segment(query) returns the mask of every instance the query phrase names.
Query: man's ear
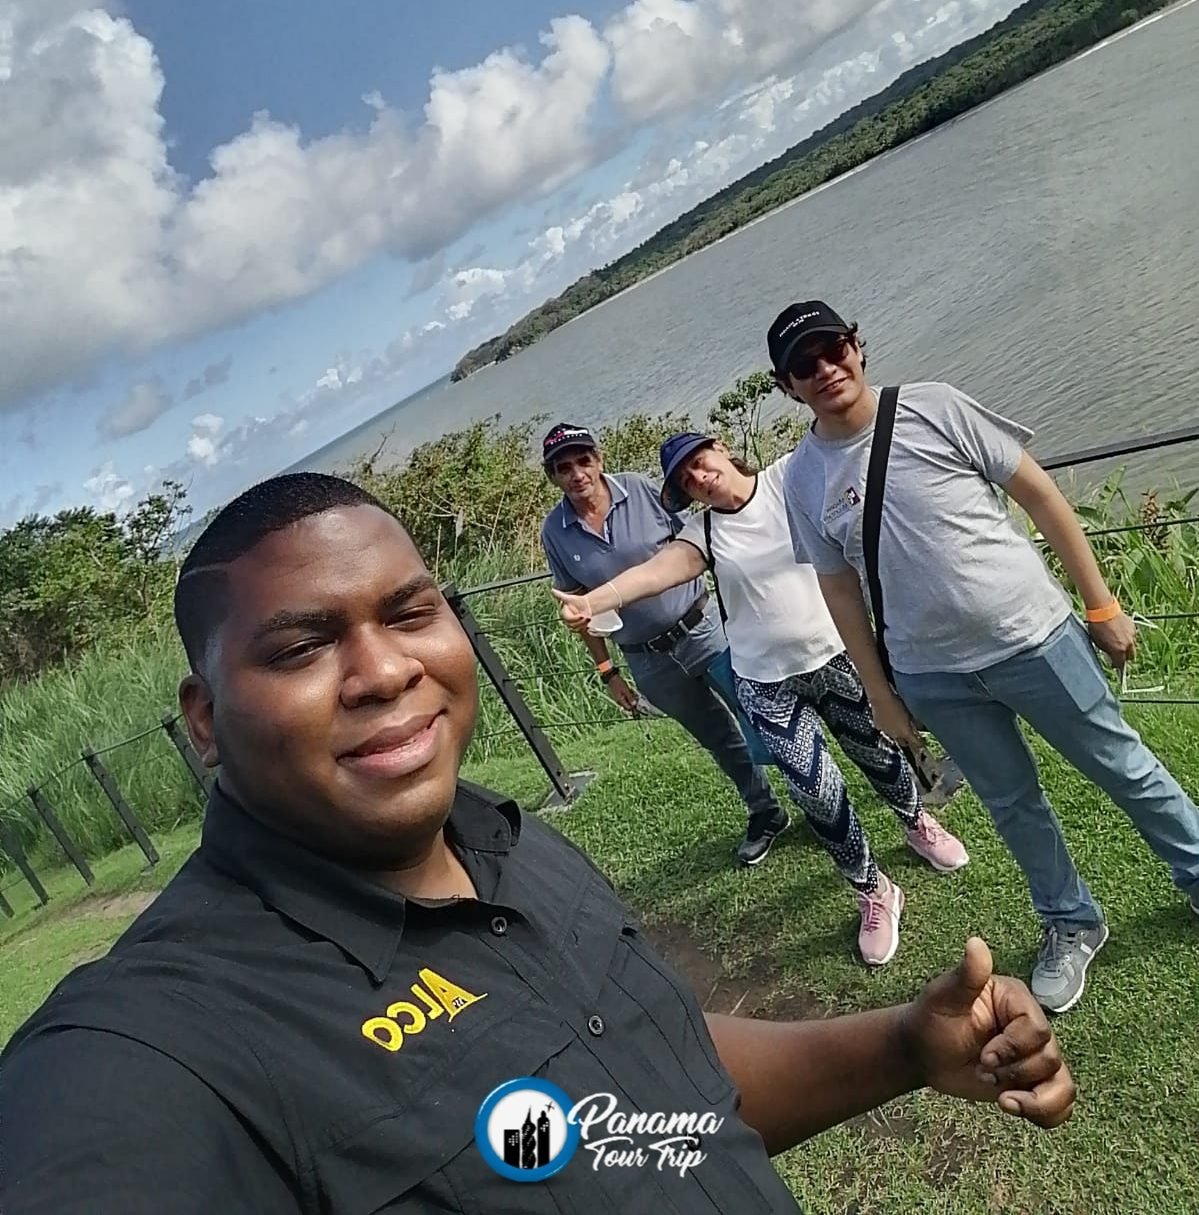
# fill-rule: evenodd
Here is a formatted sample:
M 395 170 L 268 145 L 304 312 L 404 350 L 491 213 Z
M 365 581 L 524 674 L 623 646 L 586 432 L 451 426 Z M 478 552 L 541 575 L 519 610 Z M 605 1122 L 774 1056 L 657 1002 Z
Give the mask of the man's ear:
M 805 403 L 800 395 L 792 389 L 790 382 L 790 373 L 785 373 L 785 378 L 776 371 L 773 373 L 776 386 L 791 400 L 801 404 Z
M 193 748 L 206 767 L 215 768 L 220 762 L 214 732 L 213 698 L 209 686 L 201 676 L 193 673 L 184 678 L 179 689 L 179 701 Z

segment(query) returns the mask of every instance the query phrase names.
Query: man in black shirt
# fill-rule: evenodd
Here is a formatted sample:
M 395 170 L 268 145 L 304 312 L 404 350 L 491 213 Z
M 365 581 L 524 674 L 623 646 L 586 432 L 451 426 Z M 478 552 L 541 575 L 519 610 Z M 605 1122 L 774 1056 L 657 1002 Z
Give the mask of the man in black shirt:
M 1070 1117 L 1075 1087 L 1042 1012 L 1017 980 L 992 976 L 985 944 L 969 941 L 960 965 L 904 1006 L 811 1023 L 773 1023 L 703 1014 L 693 994 L 647 943 L 636 922 L 589 860 L 554 828 L 458 778 L 478 710 L 474 658 L 466 638 L 402 525 L 363 490 L 336 478 L 298 473 L 251 488 L 214 519 L 186 559 L 176 591 L 176 620 L 192 667 L 179 692 L 193 744 L 219 775 L 196 854 L 104 958 L 70 974 L 10 1042 L 0 1062 L 0 1208 L 8 1215 L 362 1215 L 376 1211 L 797 1212 L 769 1158 L 830 1126 L 921 1086 L 981 1101 L 1047 1128 Z M 617 1164 L 604 1144 L 628 1149 Z

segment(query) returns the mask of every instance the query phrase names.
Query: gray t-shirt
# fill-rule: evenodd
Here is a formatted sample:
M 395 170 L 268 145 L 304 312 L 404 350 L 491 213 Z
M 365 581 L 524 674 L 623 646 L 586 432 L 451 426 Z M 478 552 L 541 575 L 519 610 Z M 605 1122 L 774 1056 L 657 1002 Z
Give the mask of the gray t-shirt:
M 887 645 L 894 670 L 905 673 L 977 671 L 1042 642 L 1073 611 L 1070 599 L 1026 533 L 1018 528 L 999 489 L 1016 471 L 1032 431 L 990 411 L 947 383 L 914 383 L 900 387 L 881 521 L 878 567 L 887 623 Z M 846 439 L 826 439 L 809 432 L 791 454 L 784 483 L 784 497 L 797 561 L 810 561 L 818 573 L 858 572 L 866 605 L 871 604 L 863 559 L 862 509 L 874 424 Z

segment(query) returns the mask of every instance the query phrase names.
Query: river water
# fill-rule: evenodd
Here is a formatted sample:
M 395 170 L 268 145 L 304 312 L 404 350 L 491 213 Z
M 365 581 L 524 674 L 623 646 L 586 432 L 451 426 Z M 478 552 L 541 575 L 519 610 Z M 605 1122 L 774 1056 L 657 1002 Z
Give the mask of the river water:
M 399 458 L 414 445 L 497 412 L 513 422 L 539 413 L 596 426 L 634 412 L 686 411 L 701 425 L 710 407 L 737 376 L 767 368 L 764 333 L 774 314 L 791 299 L 823 298 L 859 324 L 867 341 L 872 383 L 942 378 L 1036 430 L 1033 451 L 1040 456 L 1182 425 L 1198 418 L 1199 366 L 1199 2 L 1170 10 L 770 215 L 579 318 L 519 354 L 456 384 L 442 382 L 393 408 L 303 462 L 306 467 L 334 468 L 396 427 L 387 453 Z M 1199 485 L 1199 443 L 1127 461 L 1130 484 Z M 1081 479 L 1103 478 L 1114 465 L 1096 464 Z M 776 393 L 767 416 L 792 406 Z

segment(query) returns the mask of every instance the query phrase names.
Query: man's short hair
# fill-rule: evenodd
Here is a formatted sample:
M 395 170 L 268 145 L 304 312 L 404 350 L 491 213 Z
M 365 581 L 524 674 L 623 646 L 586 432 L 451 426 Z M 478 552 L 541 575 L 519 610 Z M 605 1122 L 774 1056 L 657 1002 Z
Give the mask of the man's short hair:
M 222 508 L 207 525 L 182 564 L 174 595 L 174 620 L 192 670 L 198 673 L 211 641 L 226 616 L 229 605 L 229 584 L 227 567 L 267 537 L 313 515 L 341 507 L 374 506 L 398 519 L 394 512 L 366 490 L 346 479 L 315 472 L 281 474 L 252 486 Z

